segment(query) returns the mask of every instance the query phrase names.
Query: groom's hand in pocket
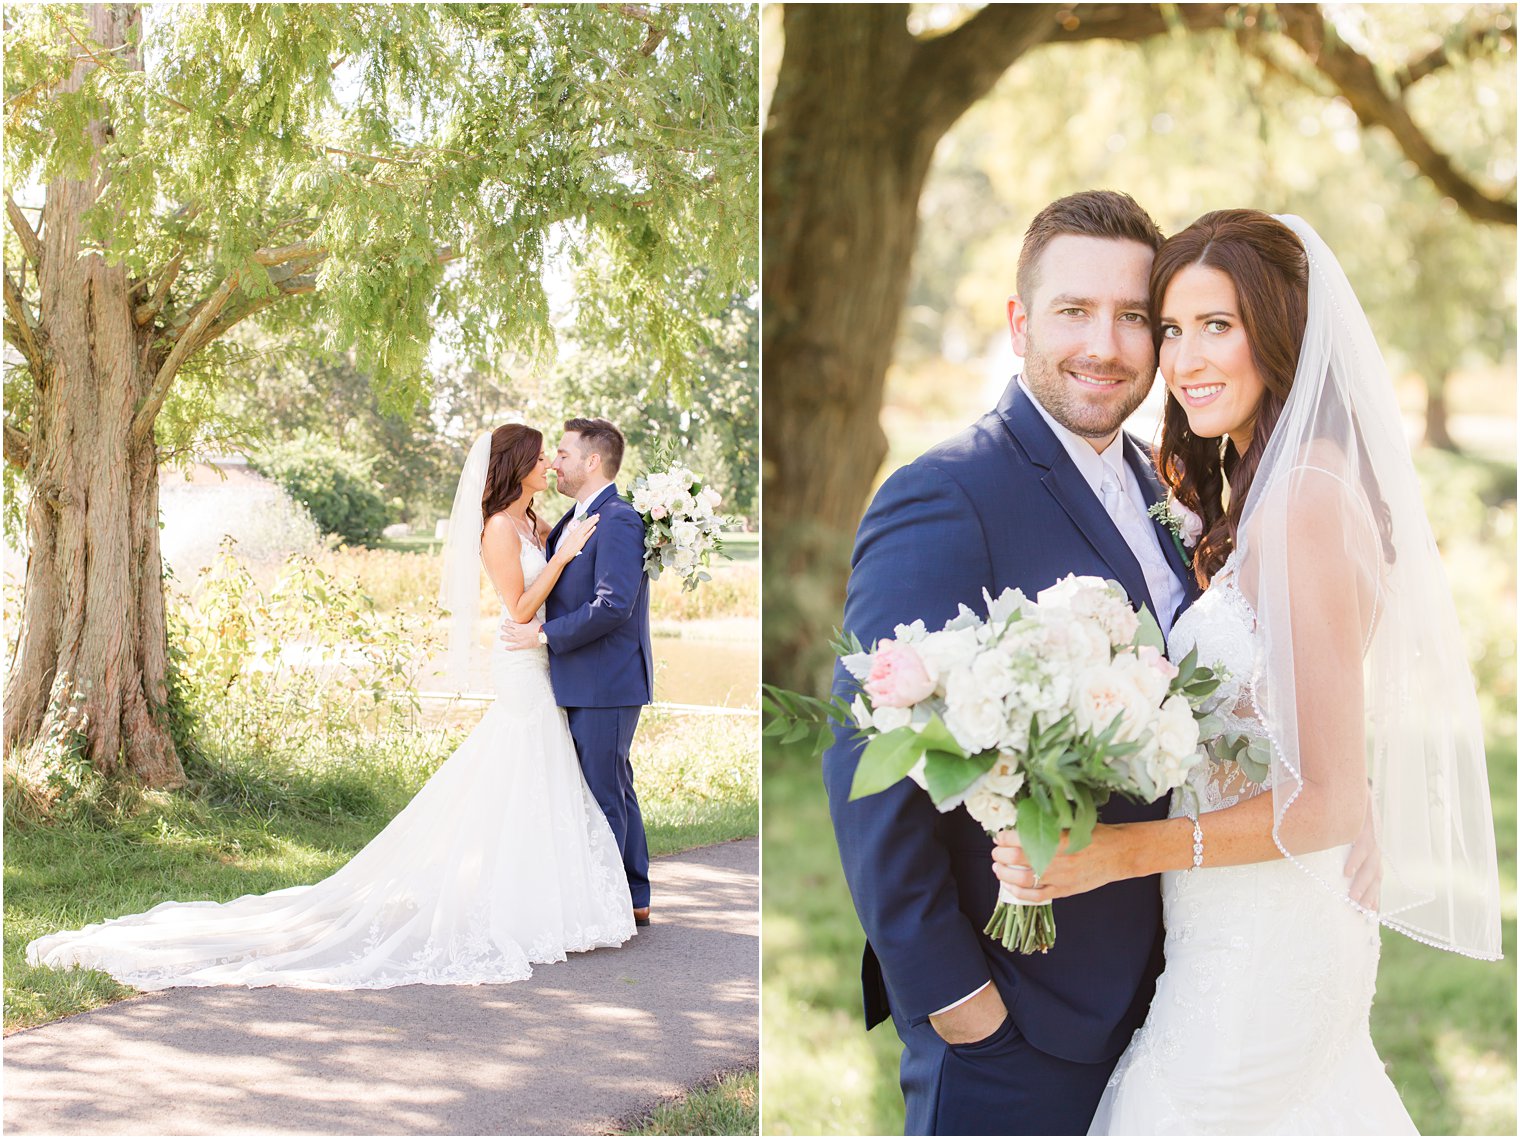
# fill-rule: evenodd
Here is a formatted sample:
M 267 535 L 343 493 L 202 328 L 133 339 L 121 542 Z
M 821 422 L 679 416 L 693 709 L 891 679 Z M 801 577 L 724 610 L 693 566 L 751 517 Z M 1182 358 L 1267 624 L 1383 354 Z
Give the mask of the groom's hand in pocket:
M 948 1044 L 955 1045 L 976 1043 L 993 1035 L 1002 1025 L 1008 1014 L 996 985 L 989 983 L 969 999 L 943 1012 L 930 1015 L 930 1023 L 938 1035 Z

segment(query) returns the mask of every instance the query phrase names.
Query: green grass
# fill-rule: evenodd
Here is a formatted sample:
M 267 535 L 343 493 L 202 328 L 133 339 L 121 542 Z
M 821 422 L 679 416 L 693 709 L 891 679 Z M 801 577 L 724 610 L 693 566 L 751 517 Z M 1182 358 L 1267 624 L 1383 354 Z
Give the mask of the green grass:
M 764 871 L 762 965 L 764 1128 L 766 1134 L 897 1134 L 904 1123 L 896 1069 L 901 1046 L 889 1022 L 866 1034 L 860 1012 L 859 966 L 863 937 L 840 869 L 817 761 L 767 744 L 764 759 Z M 1515 747 L 1512 739 L 1491 741 L 1489 763 L 1505 895 L 1504 963 L 1480 962 L 1428 948 L 1386 930 L 1373 1019 L 1374 1040 L 1421 1134 L 1515 1134 Z
M 35 1025 L 127 997 L 134 992 L 96 971 L 36 969 L 23 961 L 24 945 L 42 934 L 144 910 L 168 898 L 225 900 L 318 880 L 338 869 L 393 817 L 447 754 L 448 742 L 436 732 L 374 743 L 365 753 L 310 769 L 291 770 L 260 761 L 225 761 L 204 771 L 190 793 L 150 794 L 114 810 L 109 802 L 85 804 L 72 818 L 47 825 L 17 824 L 7 803 L 4 946 L 5 1029 Z M 635 740 L 636 785 L 643 805 L 652 854 L 665 854 L 758 833 L 755 721 L 745 717 L 647 715 Z
M 755 1135 L 759 1133 L 758 1072 L 750 1071 L 723 1074 L 709 1084 L 693 1089 L 678 1101 L 661 1105 L 648 1116 L 620 1133 L 627 1135 L 695 1135 L 708 1136 Z

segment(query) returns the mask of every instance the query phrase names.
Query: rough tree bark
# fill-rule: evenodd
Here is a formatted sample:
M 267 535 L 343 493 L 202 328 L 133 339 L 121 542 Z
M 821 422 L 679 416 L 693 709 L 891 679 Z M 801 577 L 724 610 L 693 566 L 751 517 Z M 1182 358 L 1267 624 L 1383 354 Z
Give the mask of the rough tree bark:
M 39 231 L 21 232 L 39 282 L 39 310 L 31 314 L 7 273 L 8 316 L 27 329 L 23 351 L 35 380 L 36 401 L 29 433 L 7 431 L 7 453 L 24 456 L 31 496 L 28 521 L 30 541 L 17 654 L 6 686 L 4 738 L 7 749 L 62 732 L 82 732 L 97 770 L 110 774 L 122 768 L 152 787 L 173 787 L 185 779 L 162 712 L 166 697 L 166 632 L 157 521 L 158 475 L 152 430 L 133 429 L 163 363 L 155 332 L 134 322 L 133 285 L 124 266 L 113 267 L 82 243 L 82 218 L 101 192 L 103 175 L 98 165 L 85 181 L 61 178 L 49 183 Z M 130 5 L 86 5 L 93 36 L 131 67 L 141 66 L 127 33 L 139 15 Z M 110 140 L 110 124 L 96 121 L 88 128 L 97 151 Z M 82 60 L 67 83 L 76 91 L 90 62 Z M 17 209 L 11 224 L 28 226 Z
M 789 5 L 784 12 L 785 52 L 764 135 L 763 229 L 764 361 L 767 383 L 763 429 L 767 661 L 803 660 L 810 670 L 818 662 L 818 629 L 831 625 L 839 597 L 827 582 L 841 580 L 860 506 L 887 451 L 879 421 L 883 384 L 908 286 L 917 226 L 917 205 L 936 143 L 956 118 L 993 85 L 1011 60 L 1041 38 L 1055 11 L 1054 5 L 997 5 L 942 39 L 921 43 L 907 31 L 900 7 L 889 5 Z M 776 673 L 776 682 L 796 685 L 800 678 Z
M 823 633 L 837 622 L 853 532 L 887 447 L 878 416 L 911 269 L 919 197 L 936 146 L 948 128 L 1026 52 L 1037 46 L 1103 38 L 1136 41 L 1171 32 L 1173 20 L 1192 30 L 1235 27 L 1245 47 L 1262 38 L 1263 6 L 1214 4 L 989 5 L 949 34 L 921 41 L 905 27 L 906 5 L 786 5 L 783 54 L 763 136 L 763 492 L 765 531 L 766 681 L 794 688 L 816 688 L 830 657 Z M 1464 180 L 1410 119 L 1402 95 L 1379 88 L 1371 64 L 1327 32 L 1317 5 L 1276 5 L 1278 23 L 1368 125 L 1383 125 L 1416 164 L 1475 218 L 1515 224 L 1514 198 L 1489 195 Z

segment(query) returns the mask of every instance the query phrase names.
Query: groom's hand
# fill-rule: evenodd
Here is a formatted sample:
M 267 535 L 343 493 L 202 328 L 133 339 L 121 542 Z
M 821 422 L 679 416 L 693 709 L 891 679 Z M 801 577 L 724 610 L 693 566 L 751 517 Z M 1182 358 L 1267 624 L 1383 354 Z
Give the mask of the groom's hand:
M 537 620 L 526 623 L 517 623 L 509 619 L 504 621 L 501 627 L 501 639 L 509 650 L 519 650 L 539 647 L 538 636 L 541 626 Z
M 946 1043 L 954 1045 L 975 1043 L 991 1036 L 1001 1027 L 1008 1014 L 996 985 L 989 983 L 971 998 L 942 1013 L 930 1014 L 930 1024 Z

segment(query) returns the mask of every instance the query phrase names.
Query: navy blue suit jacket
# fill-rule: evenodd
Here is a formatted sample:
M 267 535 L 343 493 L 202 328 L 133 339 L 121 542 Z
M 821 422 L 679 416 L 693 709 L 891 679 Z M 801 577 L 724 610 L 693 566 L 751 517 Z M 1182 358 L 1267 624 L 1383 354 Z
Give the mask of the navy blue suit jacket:
M 863 974 L 868 1027 L 893 1012 L 910 1026 L 994 980 L 1017 1026 L 1034 1047 L 1064 1059 L 1092 1064 L 1116 1056 L 1144 1018 L 1161 964 L 1161 916 L 1157 877 L 1124 881 L 1056 902 L 1057 945 L 1046 955 L 1011 954 L 982 932 L 996 902 L 990 838 L 963 808 L 941 816 L 921 789 L 907 781 L 852 803 L 848 795 L 862 745 L 841 729 L 822 763 L 842 864 L 867 938 Z M 960 603 L 985 613 L 982 594 L 1016 586 L 1030 596 L 1072 572 L 1118 580 L 1136 604 L 1151 605 L 1142 570 L 1103 507 L 1028 395 L 1013 382 L 994 412 L 889 477 L 875 497 L 857 532 L 843 625 L 866 645 L 892 634 L 893 626 L 921 618 L 932 631 L 954 616 Z M 1166 802 L 1140 806 L 1115 797 L 1099 813 L 1103 822 L 1165 818 Z M 1160 486 L 1141 446 L 1125 435 L 1125 457 L 1152 502 Z M 1158 527 L 1164 551 L 1191 598 L 1196 594 L 1170 536 Z M 853 693 L 853 680 L 839 667 L 834 691 Z
M 611 484 L 589 503 L 587 513 L 599 515 L 598 528 L 580 555 L 568 563 L 547 599 L 543 629 L 548 639 L 551 680 L 557 701 L 563 707 L 623 707 L 647 705 L 653 698 L 653 662 L 649 618 L 649 580 L 643 570 L 645 527 L 641 517 Z M 548 545 L 551 550 L 574 511 L 568 511 L 551 530 Z

